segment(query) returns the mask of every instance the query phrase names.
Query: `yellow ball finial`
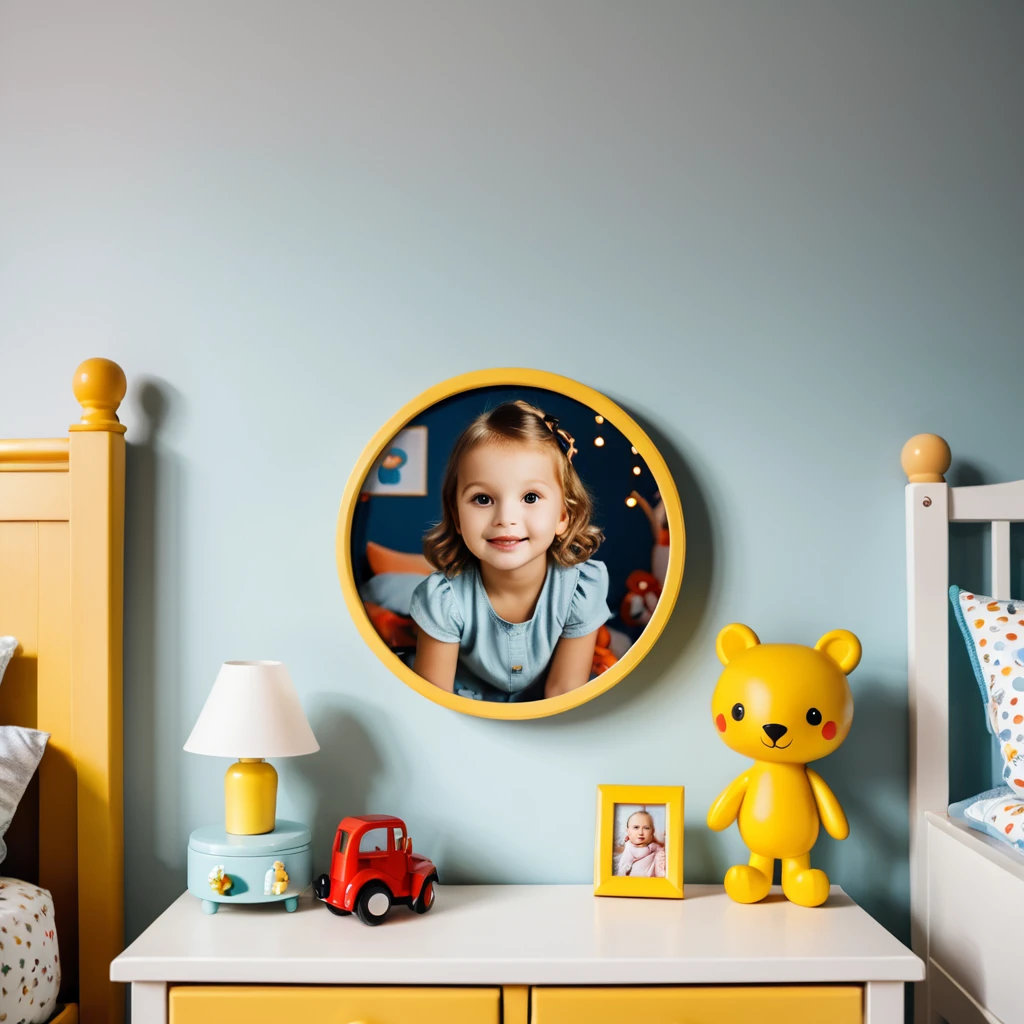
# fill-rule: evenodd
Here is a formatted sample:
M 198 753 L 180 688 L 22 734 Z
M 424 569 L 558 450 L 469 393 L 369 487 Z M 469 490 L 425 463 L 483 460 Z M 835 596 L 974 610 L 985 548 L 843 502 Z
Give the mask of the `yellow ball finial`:
M 73 391 L 83 410 L 81 421 L 68 428 L 73 431 L 106 431 L 124 433 L 127 427 L 121 425 L 116 414 L 119 406 L 126 393 L 127 387 L 125 374 L 118 364 L 105 358 L 86 359 L 77 369 L 73 381 Z
M 941 436 L 925 433 L 916 435 L 906 442 L 901 453 L 901 465 L 910 483 L 944 483 L 944 473 L 949 469 L 951 462 L 951 451 L 946 441 Z

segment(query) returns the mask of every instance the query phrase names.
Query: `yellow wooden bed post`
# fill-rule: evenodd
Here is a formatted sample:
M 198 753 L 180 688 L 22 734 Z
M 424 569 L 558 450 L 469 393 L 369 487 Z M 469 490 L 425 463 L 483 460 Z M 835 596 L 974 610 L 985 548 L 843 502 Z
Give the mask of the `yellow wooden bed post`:
M 73 392 L 83 408 L 82 421 L 69 427 L 70 513 L 71 661 L 72 691 L 72 740 L 78 779 L 78 905 L 80 936 L 79 1004 L 82 1024 L 120 1024 L 124 1015 L 123 989 L 109 981 L 109 963 L 124 945 L 123 750 L 122 674 L 125 429 L 115 413 L 126 392 L 126 377 L 118 365 L 106 359 L 88 359 L 76 370 Z

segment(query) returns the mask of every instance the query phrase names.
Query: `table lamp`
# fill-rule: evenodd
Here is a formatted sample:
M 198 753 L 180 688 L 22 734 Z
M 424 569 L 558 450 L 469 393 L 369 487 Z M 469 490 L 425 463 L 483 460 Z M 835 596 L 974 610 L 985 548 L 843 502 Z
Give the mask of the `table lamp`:
M 219 903 L 248 903 L 284 900 L 287 911 L 295 910 L 298 894 L 311 883 L 310 829 L 300 823 L 276 819 L 277 772 L 264 758 L 294 756 L 316 752 L 320 749 L 302 709 L 295 687 L 283 663 L 271 661 L 233 661 L 224 663 L 184 748 L 188 752 L 235 758 L 225 774 L 225 826 L 204 826 L 190 835 L 188 863 L 188 889 L 203 900 L 203 911 L 215 914 Z

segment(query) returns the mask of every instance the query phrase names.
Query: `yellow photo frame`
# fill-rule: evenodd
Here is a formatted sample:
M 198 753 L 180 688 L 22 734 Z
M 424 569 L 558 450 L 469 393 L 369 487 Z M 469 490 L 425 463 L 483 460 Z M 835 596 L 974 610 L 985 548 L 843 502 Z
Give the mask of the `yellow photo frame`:
M 594 895 L 601 896 L 683 898 L 684 786 L 646 786 L 598 785 L 596 821 Z M 643 816 L 650 820 L 651 836 L 637 839 L 642 845 L 634 846 L 626 836 L 631 818 L 633 829 L 642 830 L 646 823 Z M 624 857 L 631 858 L 627 874 L 616 873 Z M 632 876 L 632 870 L 639 866 L 643 873 L 638 877 Z M 647 862 L 654 869 L 648 874 Z M 662 850 L 651 849 L 660 845 Z
M 685 531 L 682 508 L 677 489 L 664 458 L 642 428 L 624 410 L 601 393 L 571 379 L 541 370 L 518 368 L 498 368 L 462 374 L 431 387 L 401 408 L 380 428 L 363 451 L 346 484 L 338 516 L 335 553 L 339 579 L 348 610 L 365 641 L 391 672 L 419 694 L 449 709 L 480 717 L 519 720 L 544 717 L 574 708 L 607 691 L 636 667 L 661 635 L 675 605 L 681 585 L 685 555 Z M 468 699 L 433 685 L 398 658 L 379 634 L 367 614 L 354 571 L 352 553 L 353 524 L 367 475 L 397 433 L 434 405 L 465 392 L 503 386 L 546 389 L 588 406 L 602 424 L 606 418 L 633 442 L 633 451 L 651 471 L 663 504 L 670 544 L 660 598 L 640 636 L 616 663 L 584 685 L 549 699 L 507 703 Z

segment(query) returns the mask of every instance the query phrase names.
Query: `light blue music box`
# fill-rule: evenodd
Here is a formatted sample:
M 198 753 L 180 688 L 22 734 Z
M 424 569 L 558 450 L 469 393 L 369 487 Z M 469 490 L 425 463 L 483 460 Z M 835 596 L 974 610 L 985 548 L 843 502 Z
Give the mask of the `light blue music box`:
M 301 823 L 278 819 L 272 832 L 258 835 L 232 835 L 218 825 L 204 826 L 193 831 L 189 839 L 187 888 L 203 902 L 202 910 L 207 913 L 216 913 L 219 903 L 247 904 L 283 901 L 288 912 L 296 910 L 299 895 L 312 883 L 311 831 Z

